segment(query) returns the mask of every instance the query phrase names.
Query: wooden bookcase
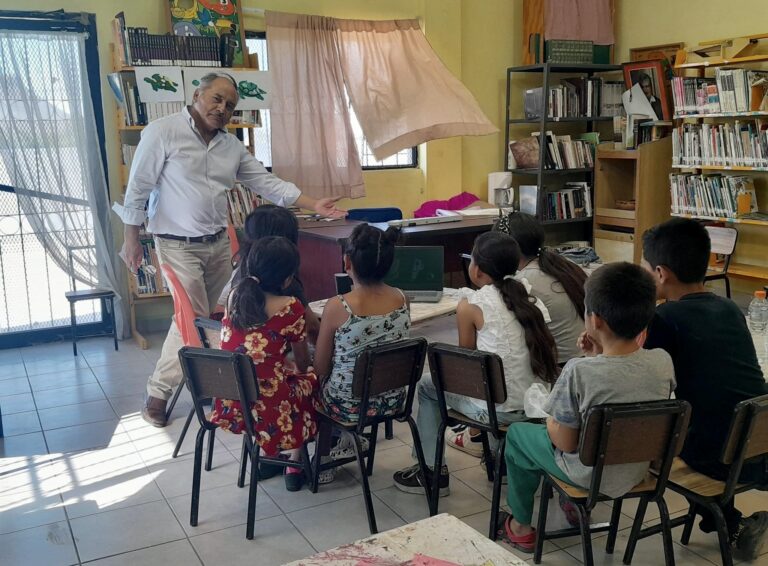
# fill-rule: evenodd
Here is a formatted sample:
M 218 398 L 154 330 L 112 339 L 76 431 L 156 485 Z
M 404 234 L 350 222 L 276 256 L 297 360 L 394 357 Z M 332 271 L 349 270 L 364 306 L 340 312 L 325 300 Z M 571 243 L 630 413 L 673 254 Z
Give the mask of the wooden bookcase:
M 172 295 L 168 292 L 148 293 L 139 293 L 136 277 L 126 271 L 128 275 L 128 299 L 130 315 L 131 332 L 138 345 L 143 349 L 148 349 L 149 343 L 139 330 L 137 322 L 138 315 L 137 311 L 150 302 L 159 301 L 169 301 Z M 130 173 L 130 166 L 123 162 L 122 145 L 138 145 L 141 131 L 146 126 L 140 125 L 127 125 L 122 110 L 118 109 L 116 116 L 118 149 L 122 152 L 117 155 L 120 172 L 120 194 L 124 196 Z M 112 43 L 112 63 L 114 72 L 127 71 L 133 71 L 134 67 L 123 66 L 117 50 Z M 254 124 L 244 123 L 226 125 L 230 132 L 240 130 L 251 130 L 258 126 Z M 141 230 L 140 240 L 152 239 L 152 235 Z
M 612 144 L 600 144 L 596 150 L 594 194 L 595 204 L 594 227 L 594 248 L 604 262 L 623 261 L 639 263 L 642 256 L 642 234 L 647 229 L 670 218 L 670 205 L 669 177 L 672 161 L 672 139 L 668 137 L 642 144 L 636 150 L 614 150 Z M 624 210 L 617 208 L 616 201 L 635 201 L 635 210 Z

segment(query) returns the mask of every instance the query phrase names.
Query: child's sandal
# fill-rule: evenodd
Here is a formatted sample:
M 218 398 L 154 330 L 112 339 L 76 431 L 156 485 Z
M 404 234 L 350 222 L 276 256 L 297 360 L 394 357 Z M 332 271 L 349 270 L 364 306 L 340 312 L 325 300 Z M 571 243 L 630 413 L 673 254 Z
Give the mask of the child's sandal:
M 536 531 L 534 530 L 526 535 L 520 536 L 514 535 L 510 525 L 511 515 L 505 512 L 501 511 L 497 522 L 497 537 L 511 546 L 516 549 L 526 553 L 533 553 L 535 549 L 536 539 Z

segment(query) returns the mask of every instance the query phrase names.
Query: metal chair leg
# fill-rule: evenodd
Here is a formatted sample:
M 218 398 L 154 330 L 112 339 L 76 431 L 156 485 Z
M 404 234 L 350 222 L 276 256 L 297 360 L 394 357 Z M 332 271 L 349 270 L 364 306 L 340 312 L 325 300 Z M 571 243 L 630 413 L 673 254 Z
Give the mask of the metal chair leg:
M 367 459 L 367 463 L 366 472 L 368 476 L 372 476 L 373 470 L 374 458 L 378 432 L 378 424 L 371 426 L 371 434 L 369 440 L 369 449 Z
M 192 420 L 195 414 L 194 406 L 190 411 L 188 415 L 179 437 L 177 441 L 176 445 L 172 454 L 172 458 L 176 458 L 178 456 L 186 434 L 187 433 Z
M 697 504 L 693 502 L 690 502 L 689 510 L 688 511 L 686 520 L 681 538 L 681 544 L 686 545 L 689 543 L 695 521 Z
M 445 422 L 441 420 L 437 433 L 437 442 L 435 456 L 434 468 L 432 472 L 432 478 L 431 487 L 432 495 L 429 501 L 430 505 L 430 516 L 436 515 L 438 511 L 439 495 L 439 475 L 442 468 L 444 449 L 444 437 L 446 426 Z M 427 476 L 425 470 L 424 478 L 426 484 Z
M 721 554 L 722 566 L 733 566 L 733 562 L 730 544 L 730 539 L 725 519 L 720 506 L 714 503 L 710 503 L 705 506 L 713 514 L 716 527 L 717 527 L 718 539 Z
M 241 450 L 240 464 L 237 485 L 238 489 L 244 487 L 245 483 L 245 477 L 247 465 L 250 457 L 250 451 L 248 445 L 247 437 L 247 433 L 243 433 L 243 440 Z
M 416 452 L 417 460 L 422 474 L 427 474 L 427 466 L 424 455 L 419 433 L 417 427 L 413 418 L 409 415 L 407 418 L 413 441 L 413 445 Z M 425 481 L 424 486 L 425 494 L 430 510 L 431 508 L 431 496 L 430 487 Z
M 614 499 L 613 503 L 609 529 L 606 544 L 606 553 L 611 554 L 613 553 L 618 530 L 619 521 L 621 516 L 621 511 L 623 500 L 621 499 Z
M 114 347 L 115 351 L 118 351 L 118 340 L 116 334 L 116 319 L 114 307 L 114 296 L 109 298 L 112 327 L 112 335 L 114 343 Z
M 385 421 L 385 439 L 390 440 L 394 439 L 393 426 L 393 419 L 389 419 Z
M 313 472 L 313 480 L 310 487 L 313 493 L 317 493 L 319 486 L 319 481 L 320 469 L 322 462 L 322 457 L 329 453 L 330 447 L 331 435 L 333 428 L 329 422 L 322 420 L 318 426 L 318 431 L 315 448 Z
M 259 453 L 260 449 L 257 443 L 254 443 L 250 451 L 251 468 L 248 501 L 246 537 L 248 540 L 252 540 L 254 536 L 255 513 L 258 487 Z
M 494 477 L 493 466 L 491 461 L 492 459 L 492 454 L 488 438 L 488 435 L 486 431 L 481 431 L 480 434 L 482 446 L 484 463 L 488 481 L 493 483 Z
M 166 414 L 166 420 L 169 420 L 173 410 L 175 406 L 186 383 L 183 378 L 173 395 L 167 407 Z
M 201 474 L 203 450 L 203 446 L 206 430 L 202 425 L 199 430 L 196 438 L 194 458 L 192 496 L 191 499 L 190 526 L 197 526 L 198 522 L 199 496 L 200 492 Z
M 74 356 L 78 356 L 77 347 L 76 315 L 75 312 L 75 303 L 70 301 L 70 315 L 71 319 L 70 323 Z
M 546 525 L 549 501 L 552 497 L 553 491 L 552 485 L 549 479 L 545 476 L 543 480 L 539 508 L 539 515 L 537 524 L 536 539 L 534 551 L 534 564 L 540 564 L 543 551 L 543 546 L 545 541 Z
M 491 514 L 490 520 L 489 535 L 490 540 L 496 540 L 496 524 L 500 505 L 502 476 L 501 471 L 504 454 L 505 445 L 503 441 L 500 441 L 497 448 L 495 458 L 495 470 L 493 486 Z
M 300 449 L 300 456 L 302 464 L 302 468 L 311 491 L 313 487 L 314 473 L 309 454 L 307 445 L 305 442 Z
M 726 297 L 730 299 L 731 297 L 731 290 L 729 278 L 726 276 L 724 279 L 725 283 L 726 293 Z
M 208 439 L 208 447 L 206 456 L 205 471 L 211 471 L 212 467 L 213 454 L 215 442 L 215 435 L 216 429 L 210 429 Z
M 592 549 L 589 516 L 589 514 L 581 503 L 576 503 L 575 506 L 579 515 L 579 522 L 580 536 L 582 544 L 583 557 L 583 561 L 586 566 L 593 566 L 594 562 Z
M 623 563 L 626 565 L 630 565 L 632 560 L 642 525 L 644 519 L 648 501 L 645 497 L 641 497 L 639 501 L 629 538 L 623 559 Z
M 360 438 L 356 432 L 352 432 L 358 464 L 361 475 L 363 487 L 363 493 L 370 532 L 372 534 L 378 533 L 375 515 L 369 482 L 364 458 Z
M 669 513 L 667 506 L 662 494 L 657 501 L 660 515 L 661 532 L 663 539 L 663 545 L 665 557 L 665 566 L 675 566 L 674 549 L 672 541 L 672 538 Z

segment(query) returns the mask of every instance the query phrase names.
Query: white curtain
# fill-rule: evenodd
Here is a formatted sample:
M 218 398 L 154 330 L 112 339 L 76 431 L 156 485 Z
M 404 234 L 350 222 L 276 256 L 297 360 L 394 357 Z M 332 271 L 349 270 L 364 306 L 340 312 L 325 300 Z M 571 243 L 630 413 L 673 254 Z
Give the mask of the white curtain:
M 127 327 L 116 272 L 114 248 L 108 215 L 108 198 L 86 67 L 84 34 L 69 32 L 29 32 L 0 30 L 0 159 L 15 190 L 28 232 L 34 235 L 57 266 L 69 273 L 67 253 L 70 248 L 88 248 L 73 254 L 75 279 L 88 286 L 113 290 L 117 296 L 115 304 L 119 337 L 126 336 Z M 51 293 L 64 293 L 68 288 L 51 289 Z
M 274 89 L 270 114 L 272 130 L 272 167 L 275 174 L 298 185 L 307 194 L 316 198 L 332 196 L 360 197 L 365 195 L 359 155 L 350 121 L 341 68 L 334 19 L 325 17 L 267 12 L 266 16 L 270 71 L 273 77 Z
M 470 92 L 445 66 L 431 47 L 421 30 L 417 20 L 368 21 L 338 19 L 336 23 L 345 82 L 352 106 L 376 159 L 381 160 L 399 151 L 431 140 L 459 136 L 492 134 L 499 131 L 486 117 Z

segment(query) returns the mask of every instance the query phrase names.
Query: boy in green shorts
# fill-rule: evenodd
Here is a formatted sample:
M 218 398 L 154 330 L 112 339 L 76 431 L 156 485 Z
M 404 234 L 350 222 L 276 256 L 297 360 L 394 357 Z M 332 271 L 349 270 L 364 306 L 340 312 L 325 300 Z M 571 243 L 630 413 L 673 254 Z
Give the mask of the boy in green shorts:
M 641 337 L 654 315 L 656 293 L 654 281 L 641 267 L 627 263 L 613 263 L 597 269 L 585 284 L 585 330 L 578 344 L 588 357 L 569 360 L 542 408 L 549 416 L 545 425 L 522 423 L 512 424 L 507 431 L 505 456 L 508 480 L 507 501 L 512 514 L 503 518 L 502 536 L 513 546 L 525 552 L 534 552 L 535 530 L 531 526 L 535 493 L 544 471 L 570 484 L 588 489 L 593 468 L 582 465 L 577 454 L 580 429 L 590 408 L 599 404 L 639 402 L 667 399 L 675 386 L 672 358 L 663 350 L 645 350 L 640 347 Z M 605 466 L 600 491 L 611 497 L 618 497 L 627 492 L 645 477 L 649 463 Z

